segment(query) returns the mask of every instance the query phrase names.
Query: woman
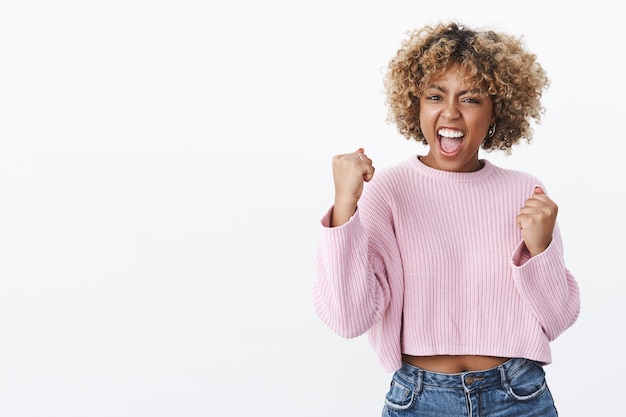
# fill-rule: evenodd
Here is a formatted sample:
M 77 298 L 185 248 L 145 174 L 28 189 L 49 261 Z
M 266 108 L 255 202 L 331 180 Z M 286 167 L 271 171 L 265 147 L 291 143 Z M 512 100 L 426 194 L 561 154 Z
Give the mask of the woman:
M 366 332 L 385 370 L 394 372 L 382 415 L 387 416 L 557 416 L 542 367 L 552 361 L 549 343 L 575 322 L 580 308 L 577 282 L 564 264 L 562 241 L 556 220 L 558 207 L 548 196 L 542 183 L 530 174 L 500 168 L 479 157 L 479 149 L 508 151 L 523 138 L 531 140 L 530 119 L 540 122 L 542 92 L 550 83 L 534 54 L 527 52 L 520 40 L 507 34 L 469 29 L 454 22 L 412 31 L 390 63 L 385 80 L 390 121 L 396 124 L 401 135 L 428 145 L 428 151 L 374 174 L 373 162 L 362 149 L 333 157 L 334 204 L 323 218 L 317 258 L 317 276 L 314 289 L 314 306 L 321 319 L 342 337 L 356 337 Z

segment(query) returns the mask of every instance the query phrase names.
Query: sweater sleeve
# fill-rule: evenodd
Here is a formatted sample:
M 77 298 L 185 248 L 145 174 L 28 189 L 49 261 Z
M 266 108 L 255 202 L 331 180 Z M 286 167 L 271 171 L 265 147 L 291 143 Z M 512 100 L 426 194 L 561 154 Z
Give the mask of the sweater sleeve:
M 512 256 L 513 272 L 513 278 L 520 294 L 540 322 L 548 339 L 552 341 L 575 322 L 578 316 L 580 308 L 580 298 L 578 285 L 570 271 L 566 268 L 563 257 L 563 246 L 557 224 L 552 241 L 545 251 L 534 257 L 530 257 L 523 241 L 519 245 Z
M 338 227 L 329 228 L 332 209 L 322 219 L 322 229 L 316 257 L 316 268 L 317 274 L 313 290 L 315 310 L 320 317 L 333 331 L 346 338 L 356 337 L 364 333 L 382 319 L 390 299 L 390 290 L 387 282 L 384 266 L 369 249 L 368 234 L 361 221 L 360 208 L 347 223 Z

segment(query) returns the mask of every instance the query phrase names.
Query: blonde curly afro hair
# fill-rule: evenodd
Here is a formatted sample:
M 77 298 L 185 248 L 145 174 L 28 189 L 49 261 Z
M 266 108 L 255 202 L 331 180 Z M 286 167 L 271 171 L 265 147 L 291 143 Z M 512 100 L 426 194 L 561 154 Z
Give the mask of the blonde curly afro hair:
M 427 144 L 420 127 L 419 119 L 420 109 L 419 98 L 422 92 L 452 66 L 457 65 L 466 76 L 466 86 L 480 86 L 482 92 L 492 96 L 496 121 L 496 133 L 491 137 L 486 137 L 481 148 L 487 151 L 498 149 L 510 153 L 511 147 L 523 138 L 530 142 L 533 134 L 529 121 L 533 119 L 538 124 L 545 110 L 540 103 L 543 90 L 549 86 L 549 81 L 544 70 L 536 59 L 536 55 L 526 51 L 520 38 L 488 30 L 473 30 L 455 22 L 427 26 L 408 33 L 408 38 L 403 41 L 396 55 L 390 62 L 384 80 L 389 110 L 387 120 L 396 124 L 399 132 L 408 139 L 412 139 Z

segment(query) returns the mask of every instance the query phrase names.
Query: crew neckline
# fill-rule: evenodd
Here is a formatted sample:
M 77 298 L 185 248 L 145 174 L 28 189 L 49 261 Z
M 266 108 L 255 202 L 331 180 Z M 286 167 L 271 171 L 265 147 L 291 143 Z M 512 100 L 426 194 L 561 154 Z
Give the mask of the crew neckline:
M 417 155 L 410 158 L 409 162 L 414 169 L 420 174 L 427 177 L 447 182 L 471 182 L 481 180 L 491 175 L 495 166 L 485 159 L 478 160 L 484 165 L 479 170 L 468 172 L 447 171 L 434 168 L 427 165 L 419 159 L 424 155 Z

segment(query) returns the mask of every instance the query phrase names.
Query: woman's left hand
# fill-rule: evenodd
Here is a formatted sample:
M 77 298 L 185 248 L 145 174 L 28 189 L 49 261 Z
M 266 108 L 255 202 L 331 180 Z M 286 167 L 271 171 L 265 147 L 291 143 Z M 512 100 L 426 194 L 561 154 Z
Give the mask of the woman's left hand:
M 541 188 L 537 186 L 534 193 L 526 202 L 525 206 L 521 208 L 520 212 L 516 219 L 517 225 L 521 230 L 525 244 L 530 253 L 531 257 L 537 255 L 545 250 L 551 242 L 554 228 L 558 211 L 558 207 L 544 192 Z

